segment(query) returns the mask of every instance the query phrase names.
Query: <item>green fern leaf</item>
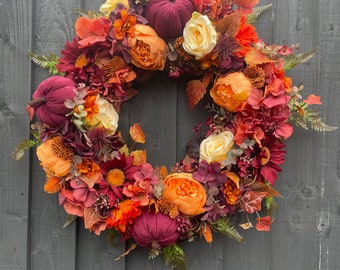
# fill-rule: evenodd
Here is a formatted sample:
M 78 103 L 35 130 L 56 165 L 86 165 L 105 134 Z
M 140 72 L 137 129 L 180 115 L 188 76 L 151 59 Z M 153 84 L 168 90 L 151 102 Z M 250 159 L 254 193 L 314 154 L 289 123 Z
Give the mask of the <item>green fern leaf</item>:
M 284 57 L 284 69 L 287 70 L 292 68 L 301 63 L 304 63 L 311 59 L 315 54 L 317 52 L 318 48 L 315 48 L 311 50 L 303 53 L 295 54 L 290 55 L 286 57 Z
M 173 269 L 175 268 L 179 270 L 185 270 L 187 269 L 186 258 L 185 254 L 182 248 L 181 248 L 177 245 L 176 244 L 163 248 L 163 255 L 165 260 L 165 264 L 168 265 L 170 265 L 172 268 Z
M 292 114 L 290 118 L 291 123 L 292 122 L 299 127 L 304 128 L 302 129 L 308 130 L 307 121 L 302 115 L 298 114 Z
M 28 54 L 31 60 L 36 64 L 43 68 L 48 70 L 52 75 L 54 75 L 58 74 L 58 70 L 56 67 L 56 66 L 58 63 L 58 58 L 56 54 L 52 53 L 51 52 L 49 56 L 43 55 L 38 55 L 31 52 L 28 53 Z
M 256 20 L 260 14 L 268 9 L 273 5 L 271 4 L 268 5 L 255 7 L 253 9 L 253 13 L 247 16 L 247 23 L 254 25 L 254 24 L 256 21 Z
M 330 126 L 326 124 L 322 121 L 321 117 L 319 117 L 310 121 L 311 128 L 317 131 L 322 132 L 326 132 L 333 131 L 337 129 L 338 128 L 334 126 Z
M 267 215 L 272 216 L 272 215 L 274 212 L 278 207 L 277 203 L 276 202 L 273 197 L 266 197 L 265 199 L 265 203 L 267 210 Z
M 15 160 L 21 160 L 23 157 L 26 150 L 38 144 L 39 141 L 33 140 L 24 140 L 17 146 L 13 149 L 12 156 Z
M 244 239 L 233 226 L 231 226 L 229 219 L 225 218 L 222 218 L 218 220 L 218 221 L 211 224 L 212 228 L 218 231 L 223 234 L 227 235 L 228 237 L 233 239 L 239 242 L 244 242 Z
M 68 215 L 66 220 L 63 226 L 63 228 L 65 228 L 72 224 L 77 218 L 77 216 L 75 215 Z

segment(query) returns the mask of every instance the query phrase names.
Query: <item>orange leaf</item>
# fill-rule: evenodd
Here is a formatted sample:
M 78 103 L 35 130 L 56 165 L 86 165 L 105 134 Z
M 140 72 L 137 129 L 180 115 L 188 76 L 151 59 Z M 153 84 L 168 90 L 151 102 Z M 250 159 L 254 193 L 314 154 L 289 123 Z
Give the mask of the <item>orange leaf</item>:
M 309 105 L 316 104 L 320 105 L 323 103 L 320 100 L 320 96 L 317 96 L 313 94 L 312 94 L 305 100 L 302 101 Z
M 240 224 L 239 226 L 243 228 L 245 230 L 247 230 L 253 227 L 253 226 L 251 222 L 247 222 L 247 223 Z
M 256 65 L 270 62 L 274 62 L 269 57 L 260 50 L 258 49 L 252 48 L 245 56 L 245 60 L 248 65 Z
M 259 0 L 234 0 L 234 3 L 238 6 L 241 11 L 247 14 L 249 14 L 253 12 L 253 7 L 259 3 Z
M 188 82 L 186 90 L 189 106 L 190 110 L 192 110 L 197 103 L 203 98 L 206 92 L 206 88 L 200 80 L 192 80 Z
M 212 80 L 213 78 L 213 73 L 207 72 L 206 72 L 203 77 L 202 81 L 202 85 L 207 88 Z
M 131 156 L 135 157 L 134 158 L 133 165 L 142 165 L 146 163 L 147 157 L 146 150 L 136 150 L 131 152 Z
M 86 229 L 91 229 L 93 225 L 94 225 L 100 221 L 102 220 L 98 215 L 95 210 L 95 207 L 90 207 L 92 208 L 85 208 L 84 211 L 84 224 Z
M 139 143 L 145 143 L 145 135 L 142 129 L 138 123 L 136 123 L 131 126 L 129 131 L 130 133 L 130 135 L 133 141 Z
M 259 182 L 255 182 L 247 186 L 249 188 L 254 192 L 266 192 L 267 194 L 267 196 L 271 197 L 280 196 L 280 193 L 271 187 L 270 185 Z

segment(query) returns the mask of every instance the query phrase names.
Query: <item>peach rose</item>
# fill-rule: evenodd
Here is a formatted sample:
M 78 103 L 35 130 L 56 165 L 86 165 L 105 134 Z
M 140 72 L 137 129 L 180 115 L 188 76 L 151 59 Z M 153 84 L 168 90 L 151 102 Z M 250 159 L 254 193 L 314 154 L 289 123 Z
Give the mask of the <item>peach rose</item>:
M 136 66 L 143 69 L 148 70 L 163 70 L 164 68 L 168 52 L 168 48 L 164 40 L 160 38 L 154 30 L 150 26 L 141 24 L 135 24 L 135 30 L 134 35 L 128 39 L 128 44 L 132 47 L 130 52 L 132 57 L 132 63 Z
M 228 131 L 225 131 L 218 134 L 217 135 L 213 134 L 209 136 L 201 142 L 200 147 L 200 160 L 205 159 L 208 163 L 213 162 L 217 162 L 221 163 L 225 160 L 227 159 L 227 154 L 230 150 L 232 147 L 234 143 L 234 136 L 232 132 Z
M 68 174 L 73 163 L 72 160 L 73 154 L 72 150 L 65 146 L 62 141 L 61 137 L 57 136 L 50 139 L 38 146 L 36 152 L 38 158 L 41 164 L 47 175 L 52 176 L 62 177 Z
M 239 72 L 235 72 L 223 77 L 219 77 L 216 81 L 213 87 L 210 91 L 210 94 L 216 104 L 222 107 L 231 112 L 237 112 L 248 98 L 252 88 L 252 83 L 243 73 Z
M 206 202 L 206 193 L 203 186 L 200 183 L 193 179 L 192 174 L 188 173 L 174 173 L 166 176 L 164 182 L 165 188 L 163 194 L 163 198 L 170 202 L 174 203 L 178 208 L 178 210 L 184 214 L 189 216 L 193 216 L 198 215 L 205 212 L 204 206 Z

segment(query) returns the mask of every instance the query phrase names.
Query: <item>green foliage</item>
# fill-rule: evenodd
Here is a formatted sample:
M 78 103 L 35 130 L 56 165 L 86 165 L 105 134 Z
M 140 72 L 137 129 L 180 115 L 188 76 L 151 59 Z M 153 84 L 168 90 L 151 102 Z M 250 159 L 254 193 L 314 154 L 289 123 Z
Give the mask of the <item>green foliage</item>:
M 318 48 L 315 48 L 311 50 L 303 53 L 294 54 L 284 57 L 284 69 L 287 70 L 292 68 L 301 63 L 304 63 L 311 59 L 315 54 L 317 52 Z
M 63 228 L 65 228 L 72 224 L 77 218 L 77 216 L 75 215 L 68 215 L 66 220 L 63 226 Z
M 16 160 L 21 160 L 23 157 L 26 150 L 31 148 L 39 143 L 39 140 L 23 140 L 19 145 L 15 147 L 12 153 L 12 157 Z
M 48 70 L 52 75 L 57 75 L 58 73 L 56 66 L 58 63 L 58 58 L 56 54 L 52 53 L 51 52 L 49 56 L 43 55 L 38 55 L 31 52 L 28 53 L 28 54 L 31 60 L 36 64 L 43 68 Z
M 254 25 L 254 24 L 256 21 L 256 20 L 260 14 L 268 9 L 273 5 L 271 4 L 268 5 L 255 7 L 253 9 L 253 13 L 249 15 L 248 15 L 247 19 L 247 23 Z
M 168 265 L 170 265 L 173 269 L 175 268 L 179 270 L 186 270 L 187 268 L 186 261 L 186 257 L 184 252 L 182 248 L 175 244 L 171 245 L 173 246 L 170 246 L 163 248 L 163 256 L 165 260 L 165 264 Z
M 305 109 L 303 114 L 296 112 L 292 113 L 290 120 L 298 126 L 303 128 L 308 131 L 308 125 L 312 129 L 317 131 L 324 132 L 332 131 L 337 129 L 337 127 L 328 125 L 323 122 L 319 111 L 315 110 L 314 110 Z
M 228 236 L 228 237 L 233 239 L 239 242 L 244 242 L 244 239 L 232 225 L 230 224 L 230 220 L 227 218 L 222 218 L 217 221 L 211 224 L 211 227 L 215 230 L 219 231 L 219 232 Z
M 272 216 L 274 212 L 277 208 L 278 206 L 276 202 L 273 197 L 266 197 L 265 199 L 265 203 L 267 210 L 267 215 Z

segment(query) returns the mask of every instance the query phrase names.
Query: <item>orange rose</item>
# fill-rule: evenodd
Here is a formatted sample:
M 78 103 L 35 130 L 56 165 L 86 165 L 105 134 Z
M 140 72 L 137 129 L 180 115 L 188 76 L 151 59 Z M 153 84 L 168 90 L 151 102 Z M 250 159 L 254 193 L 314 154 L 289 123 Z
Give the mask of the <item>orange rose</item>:
M 72 160 L 73 153 L 71 149 L 67 148 L 63 143 L 61 137 L 54 137 L 41 144 L 36 151 L 38 158 L 41 163 L 41 165 L 48 175 L 60 177 L 65 176 L 68 174 L 73 163 Z
M 128 43 L 132 48 L 130 52 L 132 57 L 132 63 L 136 66 L 143 69 L 148 70 L 163 70 L 165 65 L 168 49 L 166 44 L 164 40 L 160 38 L 154 30 L 149 26 L 141 24 L 135 24 L 135 30 L 134 35 L 128 39 Z
M 219 77 L 216 81 L 213 87 L 210 91 L 210 94 L 216 104 L 222 107 L 231 112 L 237 112 L 241 107 L 243 103 L 247 100 L 252 88 L 251 82 L 243 73 L 239 72 L 235 72 L 223 77 Z
M 206 193 L 203 186 L 198 182 L 192 178 L 192 174 L 188 173 L 174 173 L 166 176 L 164 180 L 165 188 L 163 194 L 164 199 L 171 202 L 177 206 L 179 211 L 186 215 L 191 216 L 198 215 L 206 211 L 203 208 L 206 202 Z

